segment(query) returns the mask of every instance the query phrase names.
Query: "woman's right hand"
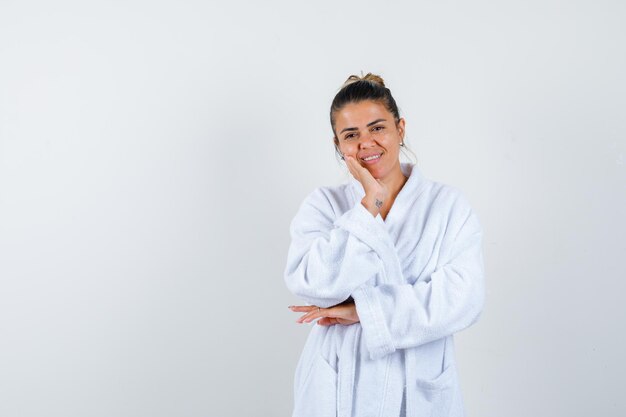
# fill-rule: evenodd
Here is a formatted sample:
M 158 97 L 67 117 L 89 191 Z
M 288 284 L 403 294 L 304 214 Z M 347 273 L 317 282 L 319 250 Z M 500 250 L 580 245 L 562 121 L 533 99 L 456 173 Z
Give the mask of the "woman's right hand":
M 386 185 L 380 180 L 373 177 L 369 171 L 364 167 L 352 156 L 345 156 L 345 160 L 349 170 L 353 177 L 361 183 L 365 192 L 365 196 L 362 202 L 371 213 L 376 216 L 387 199 L 389 195 L 389 192 Z
M 298 323 L 308 323 L 318 318 L 317 324 L 327 326 L 337 324 L 350 325 L 360 321 L 354 300 L 351 302 L 343 302 L 332 307 L 322 308 L 314 305 L 306 306 L 289 306 L 290 309 L 295 312 L 303 312 L 306 313 L 295 321 Z

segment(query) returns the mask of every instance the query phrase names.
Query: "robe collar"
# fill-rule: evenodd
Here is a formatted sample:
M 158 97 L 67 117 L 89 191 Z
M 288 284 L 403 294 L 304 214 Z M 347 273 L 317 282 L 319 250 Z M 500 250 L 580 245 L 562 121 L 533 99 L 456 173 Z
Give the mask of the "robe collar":
M 347 330 L 341 350 L 341 358 L 353 358 L 349 360 L 339 360 L 340 371 L 338 375 L 339 392 L 338 405 L 338 417 L 352 416 L 353 390 L 355 382 L 355 360 L 359 348 L 357 342 L 360 338 L 361 326 L 342 326 Z M 388 218 L 401 218 L 404 210 L 410 207 L 409 203 L 419 197 L 427 181 L 415 164 L 401 162 L 400 166 L 403 173 L 409 177 L 394 201 L 386 220 L 383 220 L 379 213 L 375 219 L 387 229 L 389 225 Z M 389 239 L 382 239 L 388 243 L 386 256 L 382 257 L 385 270 L 389 272 L 389 276 L 402 277 L 402 269 L 394 247 L 394 243 Z M 359 181 L 351 176 L 350 183 L 354 203 L 361 200 L 365 193 L 364 189 Z M 412 375 L 412 370 L 407 370 L 407 375 Z

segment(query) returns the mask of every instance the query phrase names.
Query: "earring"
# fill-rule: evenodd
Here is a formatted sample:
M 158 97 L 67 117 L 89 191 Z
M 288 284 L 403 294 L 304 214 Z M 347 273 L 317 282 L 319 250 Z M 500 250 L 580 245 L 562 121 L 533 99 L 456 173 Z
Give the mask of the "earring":
M 404 142 L 402 141 L 400 144 L 401 148 L 402 147 L 404 146 Z

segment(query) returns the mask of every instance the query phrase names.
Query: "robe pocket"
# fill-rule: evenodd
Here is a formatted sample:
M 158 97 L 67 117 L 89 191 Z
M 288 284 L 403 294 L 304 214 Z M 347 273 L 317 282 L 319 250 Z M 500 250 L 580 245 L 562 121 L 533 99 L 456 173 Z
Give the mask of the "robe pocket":
M 415 381 L 416 392 L 415 399 L 415 407 L 416 415 L 422 417 L 445 417 L 449 416 L 455 393 L 456 373 L 456 364 L 450 363 L 439 375 L 432 379 L 417 378 Z
M 303 382 L 295 401 L 293 417 L 335 417 L 337 413 L 337 386 L 338 372 L 323 357 L 320 353 L 317 353 L 312 365 L 308 373 Z

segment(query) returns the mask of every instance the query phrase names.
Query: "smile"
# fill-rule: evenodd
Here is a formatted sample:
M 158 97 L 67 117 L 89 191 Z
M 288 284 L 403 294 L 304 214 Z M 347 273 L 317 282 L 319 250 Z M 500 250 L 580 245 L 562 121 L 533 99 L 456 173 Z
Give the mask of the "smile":
M 380 154 L 368 156 L 369 157 L 362 158 L 362 162 L 363 161 L 367 164 L 371 164 L 375 163 L 381 158 L 382 154 L 381 152 Z

